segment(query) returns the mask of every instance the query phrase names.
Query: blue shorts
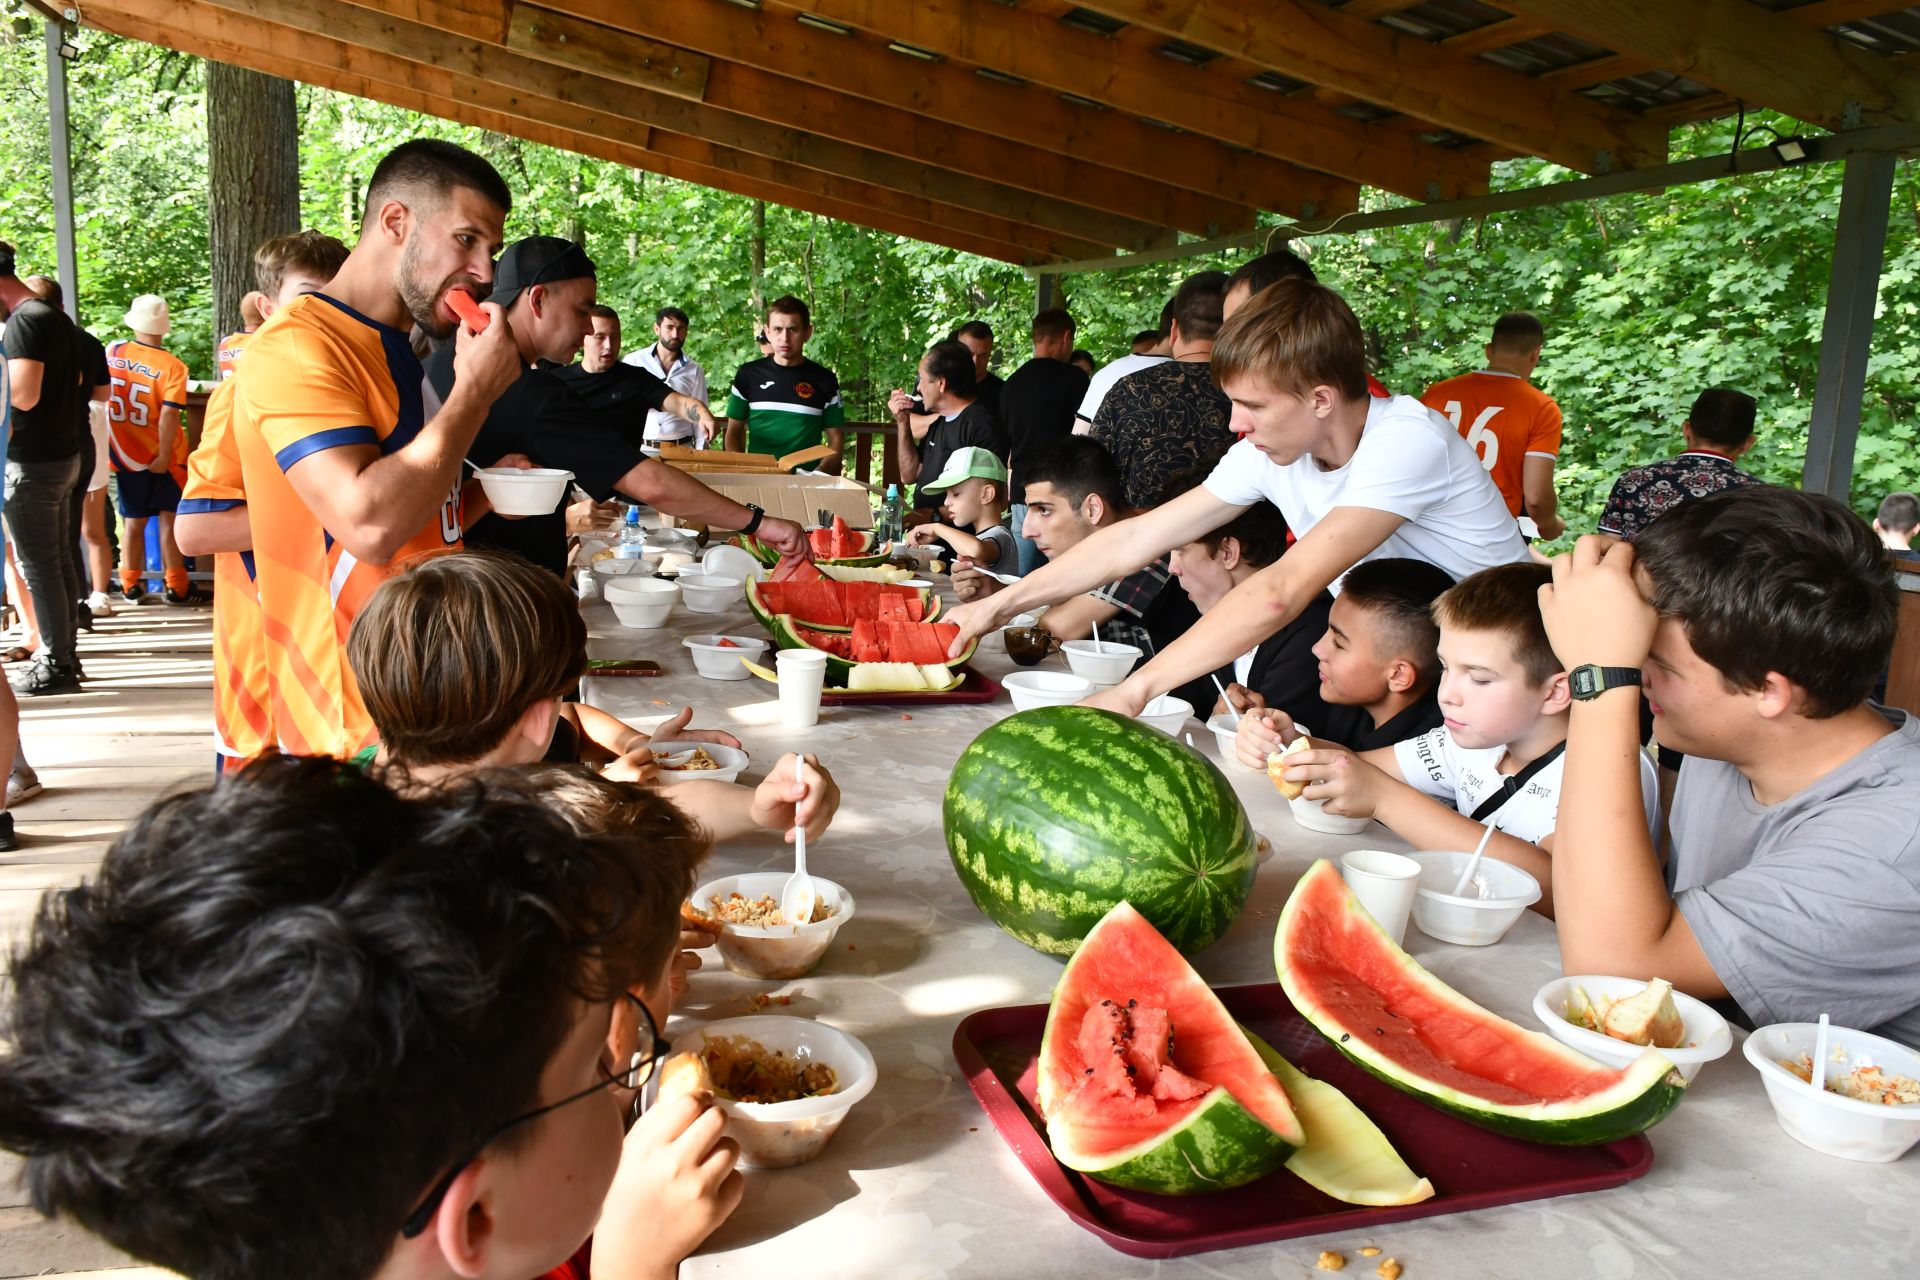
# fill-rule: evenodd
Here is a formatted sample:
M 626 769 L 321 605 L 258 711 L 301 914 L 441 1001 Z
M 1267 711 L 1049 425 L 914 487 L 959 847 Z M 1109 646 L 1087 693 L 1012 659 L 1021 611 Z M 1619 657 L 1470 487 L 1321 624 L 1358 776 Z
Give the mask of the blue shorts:
M 172 513 L 177 510 L 181 497 L 181 489 L 170 473 L 155 473 L 144 471 L 116 470 L 119 513 L 126 518 L 148 518 L 163 512 Z

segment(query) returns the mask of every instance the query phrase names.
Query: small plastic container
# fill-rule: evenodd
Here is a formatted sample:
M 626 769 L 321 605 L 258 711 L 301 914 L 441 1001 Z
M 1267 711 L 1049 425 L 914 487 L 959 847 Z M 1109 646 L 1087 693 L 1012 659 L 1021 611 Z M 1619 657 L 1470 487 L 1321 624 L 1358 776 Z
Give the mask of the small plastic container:
M 1414 923 L 1425 933 L 1441 941 L 1468 946 L 1483 946 L 1497 943 L 1543 893 L 1537 880 L 1524 870 L 1484 855 L 1475 876 L 1489 888 L 1490 897 L 1455 896 L 1450 892 L 1471 859 L 1471 853 L 1459 851 L 1419 851 L 1406 855 L 1422 866 L 1413 909 Z
M 716 769 L 678 769 L 662 764 L 660 772 L 660 782 L 667 784 L 696 781 L 734 782 L 749 764 L 749 755 L 742 750 L 718 744 L 688 741 L 672 741 L 651 744 L 650 749 L 656 759 L 700 748 L 704 749 L 717 765 Z
M 1307 830 L 1325 834 L 1344 835 L 1358 834 L 1368 829 L 1372 822 L 1371 818 L 1359 818 L 1330 814 L 1324 810 L 1324 801 L 1303 796 L 1288 798 L 1289 811 L 1296 825 Z
M 1028 711 L 1039 707 L 1065 705 L 1077 702 L 1094 692 L 1094 684 L 1080 676 L 1052 671 L 1017 671 L 1003 677 L 1002 684 L 1009 694 L 1017 711 Z
M 625 626 L 638 629 L 655 629 L 664 625 L 679 595 L 679 588 L 672 582 L 650 577 L 611 578 L 603 582 L 603 594 L 620 622 Z
M 763 656 L 770 646 L 766 640 L 747 636 L 725 636 L 714 634 L 690 636 L 684 639 L 682 644 L 691 652 L 697 672 L 707 679 L 730 681 L 749 679 L 751 675 L 742 659 L 765 665 Z M 719 644 L 723 640 L 731 641 L 730 645 Z
M 1137 646 L 1114 642 L 1100 642 L 1097 649 L 1093 640 L 1069 640 L 1060 644 L 1071 670 L 1097 687 L 1104 688 L 1114 686 L 1125 680 L 1143 653 Z
M 1215 737 L 1223 768 L 1254 772 L 1239 762 L 1236 751 L 1237 727 L 1231 714 L 1224 711 L 1205 722 L 1207 727 Z
M 1533 999 L 1533 1012 L 1553 1038 L 1610 1067 L 1623 1068 L 1644 1053 L 1645 1048 L 1572 1023 L 1564 1016 L 1573 989 L 1578 987 L 1592 1000 L 1625 998 L 1637 994 L 1648 985 L 1643 980 L 1596 975 L 1579 975 L 1560 978 L 1543 986 Z M 1659 1049 L 1690 1082 L 1704 1064 L 1729 1053 L 1733 1041 L 1727 1021 L 1707 1004 L 1675 990 L 1673 999 L 1685 1026 L 1687 1044 L 1671 1049 Z
M 685 605 L 690 611 L 702 613 L 720 613 L 742 599 L 743 578 L 682 572 L 677 579 Z
M 1871 1103 L 1813 1088 L 1779 1063 L 1783 1060 L 1794 1061 L 1814 1051 L 1818 1027 L 1816 1023 L 1783 1023 L 1761 1027 L 1747 1038 L 1742 1051 L 1759 1074 L 1780 1126 L 1793 1139 L 1821 1153 L 1869 1163 L 1899 1160 L 1920 1138 L 1920 1106 Z M 1827 1076 L 1844 1075 L 1859 1066 L 1876 1065 L 1886 1073 L 1920 1080 L 1920 1054 L 1882 1037 L 1833 1025 L 1829 1026 Z
M 764 980 L 782 980 L 802 977 L 811 972 L 825 954 L 839 928 L 854 914 L 854 899 L 842 886 L 813 874 L 816 891 L 832 910 L 824 920 L 800 925 L 756 926 L 725 924 L 717 942 L 727 970 L 744 977 Z M 725 899 L 736 892 L 750 901 L 771 894 L 777 901 L 790 871 L 749 873 L 721 878 L 699 887 L 690 900 L 701 913 L 714 914 L 713 898 Z
M 1148 702 L 1136 719 L 1170 736 L 1178 736 L 1180 729 L 1194 713 L 1194 707 L 1187 700 L 1169 695 L 1161 695 Z
M 740 547 L 729 544 L 718 544 L 707 548 L 699 560 L 700 572 L 709 575 L 737 578 L 743 582 L 750 578 L 756 581 L 764 581 L 767 569 L 751 554 Z
M 727 1116 L 725 1134 L 740 1145 L 740 1166 L 750 1169 L 786 1168 L 812 1160 L 824 1149 L 848 1114 L 874 1087 L 878 1072 L 872 1055 L 859 1040 L 845 1032 L 814 1020 L 791 1016 L 759 1015 L 710 1022 L 672 1041 L 673 1053 L 703 1051 L 708 1038 L 740 1036 L 794 1058 L 818 1060 L 833 1068 L 839 1085 L 832 1094 L 780 1103 L 760 1104 L 718 1099 L 716 1104 Z
M 479 469 L 476 474 L 494 512 L 503 516 L 533 516 L 549 514 L 561 504 L 574 477 L 570 471 L 545 468 L 522 469 L 503 468 L 499 469 Z

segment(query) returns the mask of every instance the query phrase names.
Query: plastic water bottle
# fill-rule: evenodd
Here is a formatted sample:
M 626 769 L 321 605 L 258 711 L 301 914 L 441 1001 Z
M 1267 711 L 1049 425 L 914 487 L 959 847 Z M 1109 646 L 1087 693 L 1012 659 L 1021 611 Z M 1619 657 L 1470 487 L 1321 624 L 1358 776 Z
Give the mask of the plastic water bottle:
M 876 541 L 880 543 L 894 542 L 900 540 L 903 535 L 903 506 L 898 484 L 890 483 L 887 488 L 883 506 L 882 524 L 876 534 Z
M 645 531 L 639 523 L 639 509 L 635 506 L 628 506 L 616 550 L 616 559 L 640 559 L 644 555 Z

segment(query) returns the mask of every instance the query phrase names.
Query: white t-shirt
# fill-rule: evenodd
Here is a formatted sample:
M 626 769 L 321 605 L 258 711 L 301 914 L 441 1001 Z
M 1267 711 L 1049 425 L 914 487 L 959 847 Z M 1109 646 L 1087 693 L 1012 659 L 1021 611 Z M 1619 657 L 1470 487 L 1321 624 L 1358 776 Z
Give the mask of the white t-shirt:
M 1454 743 L 1445 725 L 1394 745 L 1395 761 L 1404 780 L 1416 789 L 1470 817 L 1489 796 L 1500 790 L 1510 778 L 1497 770 L 1508 750 L 1505 746 L 1469 750 Z M 1495 829 L 1536 844 L 1556 830 L 1558 801 L 1562 786 L 1565 756 L 1563 750 L 1530 778 L 1506 803 L 1489 817 Z M 1658 783 L 1652 760 L 1643 751 L 1639 755 L 1643 804 L 1649 831 L 1654 832 L 1658 817 Z
M 1090 380 L 1088 389 L 1077 411 L 1076 434 L 1085 434 L 1090 431 L 1108 391 L 1123 377 L 1168 360 L 1169 356 L 1129 354 L 1118 358 L 1095 371 Z
M 1363 560 L 1404 556 L 1434 564 L 1458 580 L 1478 570 L 1529 559 L 1517 522 L 1476 454 L 1445 418 L 1409 396 L 1369 397 L 1367 421 L 1355 452 L 1345 465 L 1328 471 L 1307 454 L 1286 467 L 1273 462 L 1244 438 L 1233 446 L 1210 474 L 1204 487 L 1217 498 L 1236 506 L 1249 506 L 1264 499 L 1277 505 L 1296 537 L 1303 539 L 1334 509 L 1344 507 L 1378 510 L 1401 516 L 1405 522 Z

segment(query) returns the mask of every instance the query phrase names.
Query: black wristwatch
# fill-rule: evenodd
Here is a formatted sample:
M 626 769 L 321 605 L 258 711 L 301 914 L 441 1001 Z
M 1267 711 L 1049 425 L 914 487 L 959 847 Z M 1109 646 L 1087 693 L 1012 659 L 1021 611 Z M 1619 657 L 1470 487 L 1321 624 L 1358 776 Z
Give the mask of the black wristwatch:
M 754 534 L 762 523 L 765 517 L 764 509 L 751 502 L 743 504 L 752 514 L 750 521 L 737 532 L 748 535 Z
M 1579 701 L 1589 701 L 1612 689 L 1627 687 L 1639 687 L 1642 683 L 1641 669 L 1626 667 L 1603 667 L 1592 664 L 1583 664 L 1569 671 L 1569 685 L 1572 698 Z

